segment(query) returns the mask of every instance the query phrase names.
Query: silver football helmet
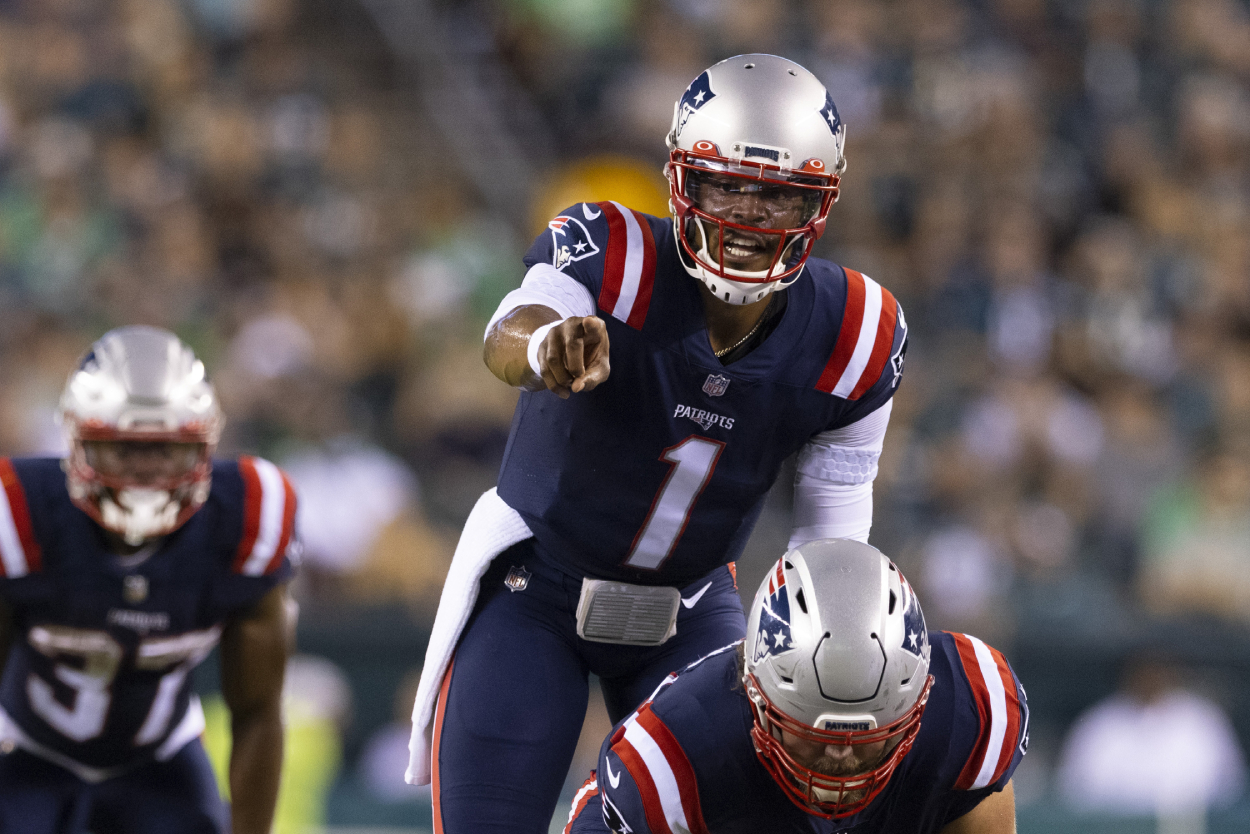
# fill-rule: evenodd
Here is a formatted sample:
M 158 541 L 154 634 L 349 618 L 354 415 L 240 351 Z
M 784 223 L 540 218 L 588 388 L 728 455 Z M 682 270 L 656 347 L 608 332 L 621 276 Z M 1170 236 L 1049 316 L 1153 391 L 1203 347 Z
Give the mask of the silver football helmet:
M 845 129 L 829 91 L 808 71 L 794 62 L 773 55 L 747 54 L 725 60 L 699 74 L 676 103 L 671 130 L 666 139 L 671 159 L 665 170 L 670 184 L 670 205 L 683 263 L 688 272 L 709 287 L 716 297 L 734 305 L 755 302 L 796 279 L 817 238 L 823 233 L 829 210 L 837 198 L 840 175 L 844 170 Z M 733 195 L 766 192 L 787 199 L 794 210 L 764 223 L 757 212 L 713 214 L 703 202 L 701 188 L 733 189 Z M 760 269 L 735 268 L 726 264 L 727 249 L 732 262 L 754 253 L 751 265 Z M 782 217 L 789 218 L 785 228 L 776 228 Z
M 830 539 L 808 542 L 788 552 L 768 575 L 756 593 L 748 621 L 743 684 L 756 712 L 752 738 L 761 761 L 791 799 L 806 812 L 826 817 L 844 817 L 860 811 L 878 795 L 916 739 L 932 680 L 928 674 L 930 650 L 924 618 L 914 592 L 893 563 L 873 547 L 853 540 Z
M 225 421 L 202 363 L 175 334 L 154 327 L 134 326 L 110 330 L 94 344 L 66 383 L 57 413 L 68 438 L 70 450 L 66 465 L 68 491 L 74 503 L 101 525 L 134 545 L 177 529 L 206 501 L 211 484 L 212 456 Z

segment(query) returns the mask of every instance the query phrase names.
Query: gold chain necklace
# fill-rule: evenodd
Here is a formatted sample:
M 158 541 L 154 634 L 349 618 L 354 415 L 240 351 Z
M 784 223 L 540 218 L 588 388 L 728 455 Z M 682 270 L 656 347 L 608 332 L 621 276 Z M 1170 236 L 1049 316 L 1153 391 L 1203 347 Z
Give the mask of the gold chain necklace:
M 718 351 L 714 351 L 714 356 L 719 359 L 723 357 L 742 345 L 753 336 L 763 323 L 767 315 L 767 307 L 755 324 L 748 333 L 737 342 L 731 346 Z

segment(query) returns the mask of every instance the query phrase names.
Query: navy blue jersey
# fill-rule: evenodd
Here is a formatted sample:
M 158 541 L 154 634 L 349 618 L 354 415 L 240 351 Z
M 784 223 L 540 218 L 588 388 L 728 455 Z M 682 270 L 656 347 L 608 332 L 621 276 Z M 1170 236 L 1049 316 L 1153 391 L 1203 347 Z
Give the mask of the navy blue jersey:
M 211 652 L 227 620 L 254 604 L 277 584 L 288 581 L 296 498 L 289 482 L 273 463 L 246 456 L 235 461 L 214 461 L 209 499 L 184 525 L 163 539 L 152 554 L 138 562 L 109 552 L 102 529 L 70 500 L 59 459 L 0 459 L 0 595 L 12 609 L 15 637 L 0 682 L 0 705 L 35 748 L 93 769 L 109 770 L 172 754 L 200 731 L 192 720 L 189 672 Z
M 550 391 L 521 393 L 498 484 L 499 495 L 524 517 L 544 553 L 579 574 L 649 584 L 681 585 L 739 557 L 783 461 L 820 432 L 843 427 L 871 413 L 891 397 L 902 373 L 907 327 L 893 295 L 862 274 L 813 257 L 786 291 L 788 302 L 775 329 L 751 353 L 725 367 L 715 356 L 708 337 L 699 285 L 681 266 L 672 221 L 634 212 L 613 202 L 574 205 L 551 223 L 526 254 L 525 264 L 549 263 L 584 285 L 594 298 L 610 337 L 610 377 L 595 389 L 562 400 Z
M 802 811 L 783 792 L 758 759 L 751 740 L 752 708 L 739 682 L 740 670 L 736 645 L 709 656 L 666 680 L 652 698 L 616 727 L 603 744 L 597 771 L 580 792 L 568 832 L 575 834 L 630 831 L 636 834 L 669 834 L 684 829 L 692 834 L 841 834 L 930 834 L 971 810 L 991 792 L 1003 789 L 1027 748 L 1028 711 L 1024 692 L 1003 656 L 974 637 L 930 631 L 932 689 L 916 741 L 883 790 L 861 813 L 839 820 L 827 820 Z

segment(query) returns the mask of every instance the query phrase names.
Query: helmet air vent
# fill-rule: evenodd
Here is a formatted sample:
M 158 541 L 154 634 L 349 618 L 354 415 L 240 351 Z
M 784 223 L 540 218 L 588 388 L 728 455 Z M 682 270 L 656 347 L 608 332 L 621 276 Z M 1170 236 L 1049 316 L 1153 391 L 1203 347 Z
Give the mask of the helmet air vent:
M 787 71 L 789 75 L 797 77 L 797 73 L 792 69 L 791 69 Z
M 888 614 L 892 615 L 894 612 L 897 600 L 895 592 L 892 589 L 889 593 L 889 599 Z
M 746 69 L 752 69 L 756 66 L 755 65 L 754 63 L 748 63 L 744 65 L 745 70 Z
M 804 614 L 808 614 L 808 609 L 806 603 L 803 589 L 801 587 L 795 594 L 796 601 Z

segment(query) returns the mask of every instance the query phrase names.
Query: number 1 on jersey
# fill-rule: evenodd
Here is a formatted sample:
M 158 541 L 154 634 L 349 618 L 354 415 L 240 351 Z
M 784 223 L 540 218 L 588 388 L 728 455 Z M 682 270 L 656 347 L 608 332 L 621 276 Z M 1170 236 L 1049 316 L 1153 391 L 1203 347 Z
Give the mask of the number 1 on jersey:
M 655 570 L 668 558 L 685 528 L 695 502 L 707 483 L 725 443 L 697 436 L 691 436 L 680 443 L 665 450 L 659 458 L 673 465 L 653 503 L 649 516 L 636 538 L 628 558 L 624 564 L 634 567 Z

